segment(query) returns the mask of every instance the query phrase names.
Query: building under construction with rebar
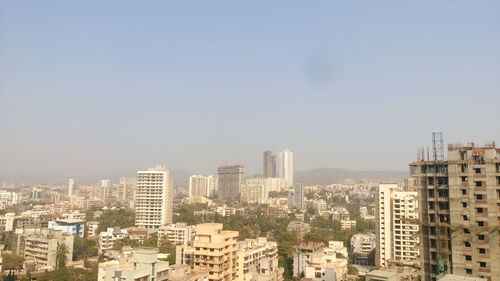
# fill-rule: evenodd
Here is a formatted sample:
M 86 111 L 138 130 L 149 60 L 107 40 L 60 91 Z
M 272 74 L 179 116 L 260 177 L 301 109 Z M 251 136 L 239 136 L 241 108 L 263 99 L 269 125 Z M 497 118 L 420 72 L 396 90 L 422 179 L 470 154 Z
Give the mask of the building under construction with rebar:
M 465 145 L 448 145 L 447 154 L 447 159 L 445 159 L 442 133 L 434 133 L 432 152 L 425 157 L 423 150 L 419 152 L 418 161 L 410 163 L 410 174 L 414 181 L 419 193 L 420 201 L 421 235 L 420 244 L 422 280 L 429 281 L 437 280 L 445 274 L 450 273 L 467 276 L 483 277 L 488 280 L 500 280 L 500 148 L 496 148 L 495 143 L 477 146 L 472 143 Z

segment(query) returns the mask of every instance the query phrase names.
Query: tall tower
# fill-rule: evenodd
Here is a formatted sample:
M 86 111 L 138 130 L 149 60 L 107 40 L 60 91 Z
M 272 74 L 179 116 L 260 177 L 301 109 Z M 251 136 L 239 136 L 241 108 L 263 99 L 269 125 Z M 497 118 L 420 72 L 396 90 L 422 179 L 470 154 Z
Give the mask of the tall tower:
M 276 176 L 276 156 L 272 155 L 272 151 L 264 151 L 263 156 L 263 174 L 265 178 L 275 178 Z
M 73 196 L 74 188 L 74 179 L 72 178 L 70 178 L 68 184 L 68 195 L 69 197 Z
M 419 231 L 418 196 L 418 192 L 402 191 L 398 190 L 397 184 L 379 184 L 377 196 L 376 229 L 376 239 L 377 243 L 376 248 L 376 266 L 385 267 L 392 263 L 399 264 L 412 265 L 418 263 L 419 249 L 419 240 L 418 235 Z
M 164 166 L 157 166 L 146 170 L 137 172 L 137 186 L 135 202 L 135 213 L 136 211 L 135 222 L 136 226 L 148 228 L 158 228 L 163 225 L 172 224 L 172 214 L 173 194 L 171 185 L 169 179 L 169 170 Z
M 286 180 L 288 185 L 290 187 L 294 185 L 293 178 L 294 169 L 293 166 L 293 151 L 292 153 L 289 149 L 285 149 L 279 154 L 278 171 L 278 176 Z
M 219 199 L 226 200 L 233 200 L 239 198 L 241 185 L 244 183 L 244 166 L 240 165 L 235 165 L 231 166 L 222 166 L 218 168 L 218 195 Z
M 102 201 L 105 202 L 110 199 L 109 198 L 109 197 L 111 189 L 111 181 L 109 180 L 100 180 L 100 193 Z
M 303 184 L 299 183 L 297 183 L 292 186 L 294 187 L 289 190 L 288 199 L 288 204 L 289 208 L 305 209 L 305 201 L 304 188 Z

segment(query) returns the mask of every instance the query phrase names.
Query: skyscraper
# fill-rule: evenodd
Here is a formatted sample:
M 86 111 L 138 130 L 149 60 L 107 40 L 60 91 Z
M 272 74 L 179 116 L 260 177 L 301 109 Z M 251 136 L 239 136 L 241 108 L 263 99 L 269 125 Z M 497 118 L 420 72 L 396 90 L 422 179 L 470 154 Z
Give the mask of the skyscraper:
M 189 177 L 188 194 L 190 198 L 197 197 L 210 197 L 214 196 L 217 189 L 217 179 L 210 175 L 210 176 L 193 175 Z
M 107 202 L 109 199 L 111 188 L 111 181 L 109 180 L 100 180 L 100 192 L 101 198 L 103 202 Z
M 433 159 L 426 159 L 422 157 L 416 162 L 410 163 L 410 172 L 415 181 L 415 185 L 419 190 L 420 200 L 422 236 L 421 246 L 422 266 L 422 281 L 433 281 L 447 273 L 479 277 L 483 276 L 489 280 L 498 280 L 500 273 L 500 234 L 499 230 L 500 214 L 499 204 L 500 200 L 500 149 L 493 143 L 482 146 L 476 146 L 472 143 L 467 145 L 448 145 L 448 160 L 437 156 L 441 155 L 439 145 L 433 149 Z
M 305 209 L 305 201 L 304 188 L 303 184 L 299 183 L 295 183 L 297 184 L 294 184 L 292 189 L 290 189 L 288 196 L 288 204 L 289 208 Z
M 137 171 L 137 186 L 135 202 L 135 224 L 138 226 L 148 228 L 158 228 L 163 225 L 172 224 L 172 206 L 173 194 L 171 185 L 169 181 L 169 170 L 164 166 L 157 166 L 144 171 Z
M 276 156 L 272 155 L 272 151 L 264 151 L 263 156 L 263 174 L 265 178 L 275 178 L 276 176 Z
M 419 231 L 418 214 L 418 192 L 402 191 L 398 190 L 397 184 L 379 184 L 377 196 L 376 229 L 376 239 L 377 243 L 376 248 L 376 266 L 385 267 L 391 264 L 401 264 L 410 265 L 419 263 L 418 259 L 419 251 L 419 242 L 418 235 Z
M 74 188 L 74 179 L 72 178 L 70 178 L 68 184 L 68 195 L 69 197 L 73 196 Z
M 234 165 L 232 166 L 222 166 L 218 168 L 218 195 L 219 199 L 226 200 L 231 200 L 238 199 L 240 194 L 240 188 L 244 181 L 244 167 L 241 165 Z
M 289 149 L 285 149 L 279 154 L 278 169 L 278 177 L 285 179 L 287 182 L 288 186 L 293 186 L 293 175 L 294 171 L 293 166 L 293 151 L 292 153 Z

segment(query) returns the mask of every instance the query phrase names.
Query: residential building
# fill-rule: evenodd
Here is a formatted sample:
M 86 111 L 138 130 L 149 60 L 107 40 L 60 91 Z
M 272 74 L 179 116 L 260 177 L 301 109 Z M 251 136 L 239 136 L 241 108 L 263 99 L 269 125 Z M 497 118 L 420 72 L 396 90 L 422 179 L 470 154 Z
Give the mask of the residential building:
M 286 180 L 289 187 L 293 186 L 294 184 L 293 178 L 294 174 L 293 153 L 288 149 L 284 149 L 283 151 L 279 153 L 278 172 L 278 177 L 282 178 Z
M 322 281 L 337 281 L 344 280 L 347 274 L 347 265 L 348 263 L 347 250 L 342 241 L 329 241 L 329 246 L 320 251 L 312 253 L 309 258 L 304 269 L 304 275 L 307 280 Z
M 321 252 L 325 248 L 325 244 L 318 242 L 304 242 L 299 245 L 295 247 L 293 258 L 293 277 L 299 277 L 305 270 L 313 253 Z
M 99 226 L 99 222 L 97 221 L 90 221 L 86 223 L 87 229 L 87 236 L 90 237 L 98 235 L 97 230 Z
M 253 204 L 266 204 L 269 197 L 270 181 L 266 178 L 250 178 L 245 181 L 245 183 L 241 185 L 241 201 Z
M 209 278 L 209 274 L 208 271 L 200 271 L 191 269 L 191 267 L 185 264 L 173 264 L 175 265 L 170 265 L 168 276 L 168 281 L 209 281 L 208 276 Z
M 238 270 L 237 238 L 240 234 L 236 231 L 231 231 L 223 230 L 223 225 L 218 223 L 209 223 L 205 224 L 200 224 L 196 226 L 196 235 L 191 247 L 183 245 L 177 247 L 177 263 L 192 264 L 193 269 L 201 271 L 209 271 L 209 280 L 214 281 L 226 281 L 237 280 Z
M 48 221 L 48 228 L 51 229 L 60 230 L 66 233 L 68 233 L 82 237 L 84 237 L 85 222 L 84 220 L 76 219 L 58 219 L 56 220 Z
M 273 155 L 272 151 L 264 151 L 263 156 L 263 176 L 266 178 L 275 178 L 277 177 L 276 156 Z
M 217 178 L 211 176 L 193 175 L 189 177 L 188 194 L 189 198 L 200 197 L 213 197 L 216 195 L 217 187 Z
M 15 253 L 24 257 L 27 264 L 33 264 L 37 270 L 44 270 L 46 269 L 51 270 L 56 268 L 56 257 L 57 249 L 59 244 L 65 244 L 68 251 L 66 260 L 71 261 L 73 256 L 73 246 L 74 236 L 68 233 L 65 233 L 59 230 L 34 228 L 27 228 L 25 229 L 17 229 L 16 231 L 13 248 Z
M 127 255 L 123 255 L 117 260 L 113 260 L 99 263 L 98 274 L 98 281 L 115 281 L 120 280 L 143 281 L 164 281 L 169 280 L 168 276 L 169 272 L 169 264 L 170 263 L 158 260 L 158 253 L 156 250 L 142 249 L 136 249 Z M 207 280 L 201 279 L 201 280 L 205 281 Z
M 99 249 L 99 253 L 103 253 L 107 250 L 109 250 L 113 248 L 114 244 L 115 241 L 123 238 L 129 235 L 127 231 L 128 230 L 123 229 L 107 228 L 107 230 L 102 232 L 100 232 L 99 237 L 98 243 Z
M 352 260 L 354 264 L 369 265 L 369 261 L 368 258 L 372 250 L 374 250 L 376 246 L 376 238 L 375 234 L 371 233 L 363 234 L 364 233 L 359 233 L 352 236 L 350 242 L 351 249 L 352 253 Z
M 160 226 L 170 224 L 172 221 L 172 215 L 173 193 L 171 185 L 169 181 L 169 170 L 164 166 L 157 166 L 146 170 L 137 172 L 137 186 L 135 202 L 135 222 L 136 226 L 147 228 L 159 228 Z
M 161 226 L 158 231 L 158 244 L 160 244 L 163 237 L 166 236 L 171 243 L 175 245 L 187 245 L 193 241 L 196 233 L 196 226 L 192 225 L 188 225 L 182 222 L 177 222 L 177 223 L 165 226 Z
M 305 209 L 305 201 L 304 188 L 303 184 L 299 183 L 295 183 L 297 184 L 294 184 L 292 189 L 288 192 L 288 206 L 291 210 L 293 208 L 300 209 Z
M 409 191 L 399 191 L 397 184 L 380 184 L 378 190 L 376 220 L 377 225 L 376 230 L 377 249 L 376 262 L 377 266 L 386 267 L 389 263 L 396 262 L 407 264 L 414 263 L 418 263 L 419 251 L 419 234 L 418 193 Z
M 111 188 L 111 181 L 109 180 L 100 180 L 99 184 L 100 196 L 100 197 L 103 202 L 107 202 L 110 200 Z
M 74 195 L 73 192 L 74 194 L 74 188 L 75 182 L 73 178 L 70 178 L 68 182 L 68 196 L 70 197 Z
M 246 239 L 243 241 L 238 242 L 238 279 L 242 281 L 282 281 L 284 269 L 278 266 L 278 252 L 277 243 L 269 241 L 264 237 L 260 237 L 256 239 Z
M 234 165 L 232 166 L 222 166 L 218 168 L 218 198 L 224 200 L 232 200 L 239 199 L 241 186 L 244 182 L 244 167 L 241 165 Z
M 433 138 L 438 145 L 434 145 L 432 159 L 421 157 L 416 162 L 410 163 L 410 174 L 416 180 L 412 183 L 419 191 L 421 205 L 422 245 L 422 281 L 433 281 L 447 273 L 477 277 L 482 277 L 492 280 L 499 280 L 500 272 L 500 233 L 498 232 L 500 212 L 498 205 L 500 197 L 500 148 L 496 148 L 495 143 L 478 146 L 472 143 L 465 145 L 448 145 L 447 160 L 443 157 L 442 135 Z

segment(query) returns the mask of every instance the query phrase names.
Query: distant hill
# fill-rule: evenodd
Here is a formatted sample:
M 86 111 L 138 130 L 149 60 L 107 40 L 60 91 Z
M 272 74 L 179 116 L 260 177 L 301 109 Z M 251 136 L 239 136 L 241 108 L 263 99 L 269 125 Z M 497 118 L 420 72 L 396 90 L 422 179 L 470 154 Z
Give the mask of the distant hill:
M 338 184 L 343 183 L 369 182 L 399 182 L 408 177 L 408 171 L 361 171 L 331 168 L 320 168 L 307 171 L 299 171 L 294 173 L 294 182 L 298 183 L 302 183 L 306 185 L 326 185 L 338 183 Z

